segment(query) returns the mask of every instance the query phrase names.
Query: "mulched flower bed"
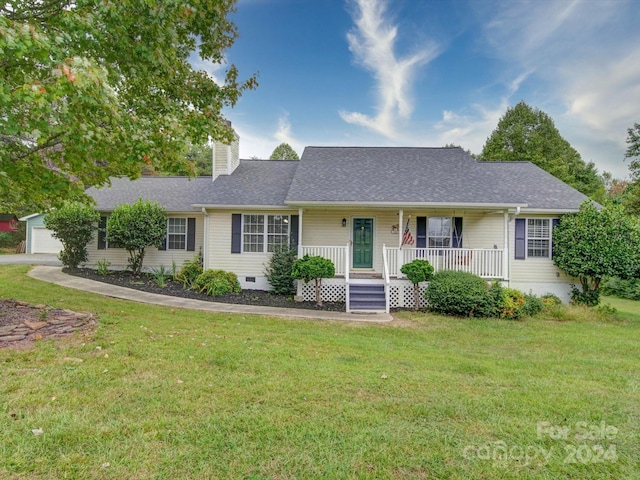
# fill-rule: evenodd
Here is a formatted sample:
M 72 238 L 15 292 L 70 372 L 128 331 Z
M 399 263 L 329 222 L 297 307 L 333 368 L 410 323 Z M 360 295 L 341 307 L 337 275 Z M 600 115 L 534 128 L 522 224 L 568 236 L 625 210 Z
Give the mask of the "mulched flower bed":
M 128 271 L 111 271 L 105 275 L 99 274 L 96 270 L 86 268 L 74 269 L 64 268 L 63 272 L 67 274 L 138 290 L 153 293 L 214 302 L 265 306 L 333 311 L 345 311 L 345 303 L 337 302 L 324 302 L 322 307 L 315 306 L 315 302 L 296 302 L 292 296 L 276 295 L 260 290 L 244 290 L 240 293 L 234 293 L 214 297 L 184 288 L 181 283 L 167 280 L 165 287 L 159 287 L 152 275 L 143 273 L 139 276 L 134 276 Z

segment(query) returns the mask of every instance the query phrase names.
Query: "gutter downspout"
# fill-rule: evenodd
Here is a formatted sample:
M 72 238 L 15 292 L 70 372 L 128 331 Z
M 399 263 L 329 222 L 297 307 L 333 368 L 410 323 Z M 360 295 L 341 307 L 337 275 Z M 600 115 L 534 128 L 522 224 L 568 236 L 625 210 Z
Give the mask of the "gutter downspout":
M 508 282 L 507 284 L 508 286 L 511 276 L 511 265 L 509 251 L 509 223 L 514 220 L 514 218 L 520 214 L 521 208 L 520 206 L 517 206 L 514 214 L 510 217 L 507 210 L 505 210 L 504 215 L 504 251 L 503 262 L 506 275 L 506 278 L 503 279 Z
M 203 256 L 203 270 L 210 268 L 209 263 L 209 225 L 210 221 L 209 216 L 205 207 L 202 207 L 201 210 L 204 216 L 204 233 L 202 254 Z

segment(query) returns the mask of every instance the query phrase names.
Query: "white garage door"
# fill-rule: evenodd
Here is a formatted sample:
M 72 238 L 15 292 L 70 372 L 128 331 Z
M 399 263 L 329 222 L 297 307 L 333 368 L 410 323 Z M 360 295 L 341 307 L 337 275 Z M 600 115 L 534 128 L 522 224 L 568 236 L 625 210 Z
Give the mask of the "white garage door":
M 59 253 L 62 249 L 62 243 L 57 239 L 52 236 L 52 232 L 45 228 L 33 228 L 32 230 L 31 253 Z

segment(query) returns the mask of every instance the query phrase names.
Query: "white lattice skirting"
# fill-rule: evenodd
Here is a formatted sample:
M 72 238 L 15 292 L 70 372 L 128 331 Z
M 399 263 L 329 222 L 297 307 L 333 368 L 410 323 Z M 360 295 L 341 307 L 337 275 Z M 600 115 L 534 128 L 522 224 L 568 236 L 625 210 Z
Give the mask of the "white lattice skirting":
M 394 279 L 390 281 L 389 290 L 390 308 L 414 308 L 414 290 L 413 285 L 410 281 Z M 346 286 L 344 280 L 340 278 L 333 278 L 329 279 L 323 279 L 321 290 L 323 301 L 332 302 L 344 302 L 346 294 Z M 315 301 L 315 284 L 313 281 L 306 284 L 303 282 L 298 282 L 298 293 L 304 301 Z M 426 307 L 426 302 L 424 295 L 428 283 L 419 284 L 420 298 L 420 308 Z
M 345 302 L 346 292 L 346 286 L 344 280 L 339 278 L 322 279 L 321 293 L 323 301 L 332 302 Z M 298 281 L 298 295 L 301 296 L 304 301 L 315 301 L 315 280 L 305 284 L 303 281 Z

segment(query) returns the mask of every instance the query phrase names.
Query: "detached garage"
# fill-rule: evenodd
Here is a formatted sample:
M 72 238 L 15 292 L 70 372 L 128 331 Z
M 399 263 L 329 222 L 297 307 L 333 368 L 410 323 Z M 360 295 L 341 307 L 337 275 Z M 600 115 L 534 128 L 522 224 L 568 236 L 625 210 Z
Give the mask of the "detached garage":
M 30 254 L 43 253 L 59 253 L 62 249 L 62 245 L 60 241 L 52 236 L 52 232 L 44 226 L 44 214 L 33 214 L 19 219 L 27 222 L 26 231 L 26 253 Z

